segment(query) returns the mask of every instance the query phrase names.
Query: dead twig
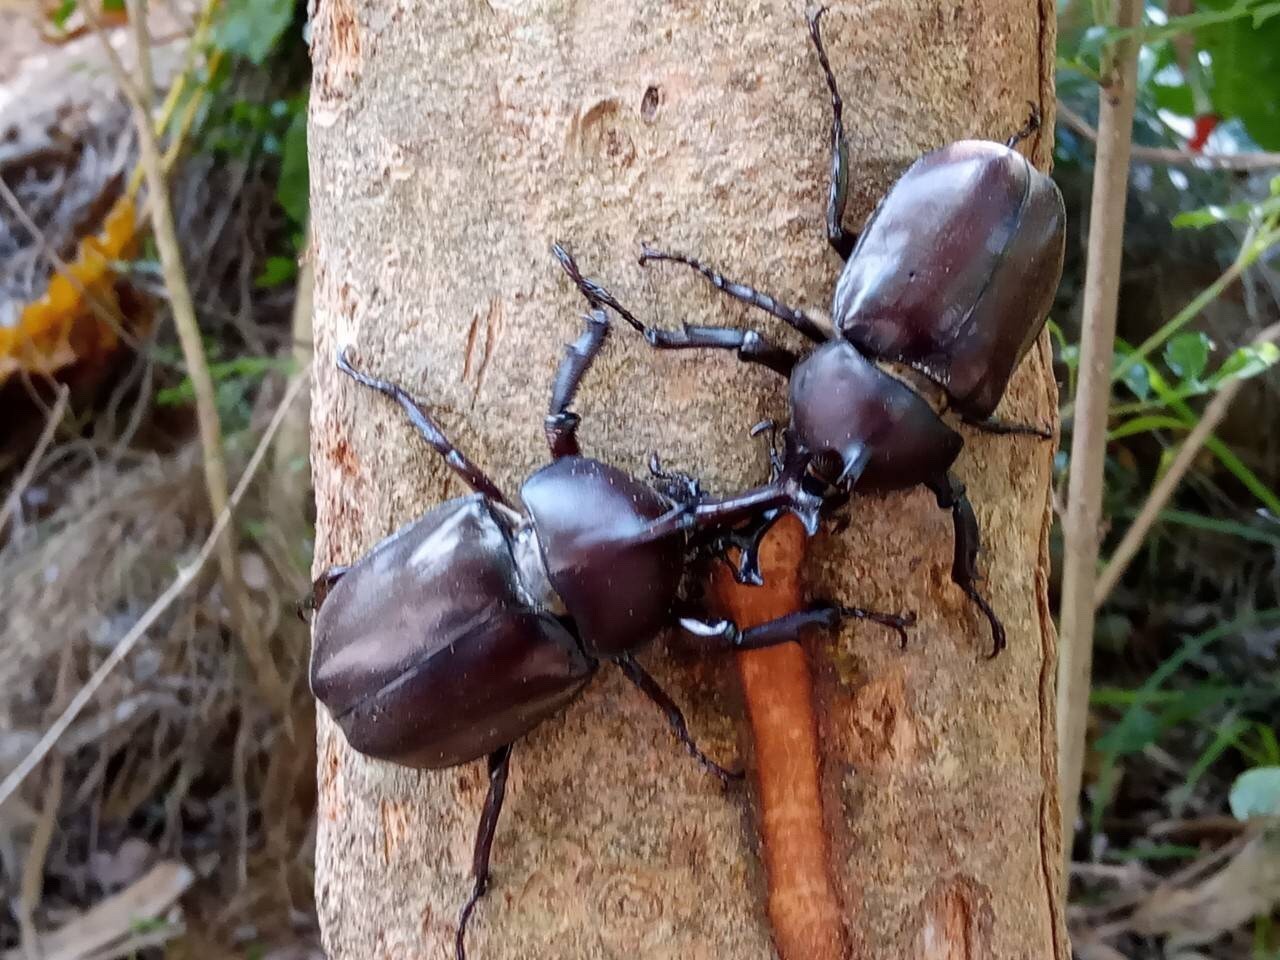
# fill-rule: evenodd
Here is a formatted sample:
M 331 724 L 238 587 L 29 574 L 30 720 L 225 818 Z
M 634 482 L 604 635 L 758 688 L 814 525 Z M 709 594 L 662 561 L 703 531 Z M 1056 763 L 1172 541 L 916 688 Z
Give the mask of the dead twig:
M 1208 169 L 1240 171 L 1262 170 L 1280 167 L 1280 153 L 1264 152 L 1252 152 L 1232 154 L 1196 152 L 1174 148 L 1163 148 L 1135 145 L 1131 147 L 1132 160 L 1148 163 Z M 1100 135 L 1082 116 L 1060 101 L 1057 106 L 1057 116 L 1066 126 L 1089 141 L 1097 143 Z
M 57 823 L 65 784 L 65 757 L 56 754 L 50 761 L 42 808 L 23 867 L 18 900 L 19 904 L 18 917 L 22 940 L 22 949 L 28 960 L 42 960 L 43 956 L 33 918 L 41 900 L 44 883 L 44 874 L 48 853 Z M 72 644 L 64 641 L 59 661 L 55 699 L 52 709 L 59 709 L 65 703 L 70 681 Z
M 1121 578 L 1202 448 L 1225 417 L 1232 403 L 1244 385 L 1244 379 L 1232 379 L 1219 388 L 1180 448 L 1173 461 L 1152 489 L 1138 514 L 1113 552 L 1109 562 L 1098 578 L 1092 599 L 1095 608 L 1102 604 Z M 1280 340 L 1280 322 L 1263 330 L 1251 343 L 1254 347 Z
M 1132 130 L 1136 101 L 1137 38 L 1130 35 L 1116 43 L 1105 86 L 1099 90 L 1100 122 L 1091 211 L 1075 421 L 1071 453 L 1067 517 L 1064 526 L 1064 556 L 1057 717 L 1064 850 L 1070 851 L 1083 772 L 1094 628 L 1094 586 L 1099 548 L 1104 463 Z M 1144 6 L 1138 0 L 1114 0 L 1113 25 L 1121 29 L 1139 26 Z
M 220 515 L 228 508 L 227 476 L 215 390 L 205 355 L 201 334 L 175 228 L 168 182 L 148 107 L 152 86 L 146 0 L 128 0 L 129 19 L 134 28 L 140 72 L 140 83 L 133 82 L 94 14 L 85 11 L 94 23 L 112 69 L 132 106 L 148 188 L 152 227 L 170 299 L 171 309 L 194 395 L 208 498 L 214 515 Z M 266 645 L 241 574 L 235 535 L 230 533 L 216 544 L 219 569 L 238 637 L 258 687 L 267 702 L 283 716 L 288 708 L 288 690 Z
M 18 765 L 0 784 L 0 806 L 7 801 L 25 779 L 45 757 L 78 716 L 113 670 L 124 660 L 156 621 L 192 582 L 216 550 L 233 512 L 254 478 L 276 433 L 307 379 L 304 373 L 293 381 L 275 412 L 235 488 L 193 561 L 181 570 L 167 589 L 156 599 L 98 667 L 49 729 Z
M 43 937 L 38 946 L 43 960 L 79 960 L 102 955 L 107 948 L 138 933 L 138 923 L 161 917 L 194 882 L 195 876 L 190 868 L 177 861 L 161 862 L 126 889 L 108 898 L 62 928 Z M 3 960 L 24 960 L 20 950 L 11 950 L 3 954 Z M 127 956 L 128 953 L 108 952 L 107 956 Z M 178 931 L 170 927 L 170 935 Z

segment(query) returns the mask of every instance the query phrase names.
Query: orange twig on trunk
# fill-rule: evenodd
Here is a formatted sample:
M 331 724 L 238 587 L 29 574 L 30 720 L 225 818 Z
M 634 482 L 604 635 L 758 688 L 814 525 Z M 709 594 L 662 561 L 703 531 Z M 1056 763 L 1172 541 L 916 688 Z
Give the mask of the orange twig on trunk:
M 831 876 L 829 850 L 820 794 L 820 756 L 811 673 L 801 645 L 791 643 L 772 648 L 741 653 L 737 660 L 754 741 L 762 843 L 768 880 L 768 911 L 777 948 L 783 960 L 829 960 L 849 956 L 841 908 Z M 744 629 L 803 608 L 804 594 L 800 576 L 805 547 L 804 531 L 795 517 L 787 516 L 773 528 L 762 546 L 760 561 L 766 587 L 739 586 L 723 568 L 716 571 L 713 588 L 718 603 Z

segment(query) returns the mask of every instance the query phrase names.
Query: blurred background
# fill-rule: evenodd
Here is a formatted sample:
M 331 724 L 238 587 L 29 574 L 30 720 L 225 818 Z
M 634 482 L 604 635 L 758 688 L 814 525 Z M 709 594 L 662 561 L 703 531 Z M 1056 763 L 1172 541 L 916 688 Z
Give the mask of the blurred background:
M 311 272 L 307 261 L 306 9 L 290 0 L 169 0 L 150 9 L 134 0 L 0 0 L 0 894 L 0 958 L 212 957 L 319 958 L 312 900 L 314 708 L 304 680 L 309 634 L 294 608 L 309 586 L 312 528 L 305 373 L 309 362 Z M 1069 922 L 1079 957 L 1280 960 L 1280 298 L 1280 4 L 1269 0 L 1170 0 L 1146 5 L 1137 34 L 1105 26 L 1110 4 L 1060 2 L 1055 175 L 1068 202 L 1067 272 L 1051 317 L 1064 429 L 1057 466 L 1055 564 L 1061 564 L 1080 368 L 1100 83 L 1112 74 L 1117 39 L 1140 38 L 1113 370 L 1105 383 L 1102 558 L 1111 561 L 1090 584 L 1098 620 L 1063 645 L 1093 649 L 1092 687 L 1067 692 L 1082 705 L 1085 758 L 1072 850 Z

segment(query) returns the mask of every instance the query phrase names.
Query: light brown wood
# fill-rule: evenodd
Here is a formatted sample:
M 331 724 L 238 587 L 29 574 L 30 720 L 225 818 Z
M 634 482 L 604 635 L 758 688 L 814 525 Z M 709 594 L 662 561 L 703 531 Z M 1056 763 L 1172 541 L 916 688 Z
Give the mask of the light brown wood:
M 794 344 L 772 319 L 728 303 L 682 271 L 635 265 L 641 239 L 696 253 L 732 275 L 795 303 L 823 308 L 839 268 L 823 237 L 830 107 L 797 3 L 605 3 L 377 4 L 320 0 L 313 23 L 312 171 L 317 349 L 312 448 L 317 500 L 317 568 L 351 559 L 400 524 L 460 489 L 386 401 L 339 379 L 330 362 L 339 343 L 353 343 L 363 367 L 414 387 L 463 448 L 510 491 L 546 458 L 540 423 L 561 346 L 579 333 L 581 304 L 547 252 L 557 238 L 637 313 L 657 323 L 749 324 Z M 857 957 L 1067 958 L 1059 907 L 1059 835 L 1052 704 L 1055 640 L 1045 594 L 1052 443 L 974 435 L 958 465 L 984 527 L 986 589 L 1009 629 L 1010 650 L 989 664 L 987 627 L 950 581 L 951 523 L 926 492 L 856 499 L 850 529 L 815 540 L 806 578 L 810 594 L 921 616 L 906 654 L 874 623 L 807 640 L 821 758 L 818 771 L 832 887 Z M 675 744 L 658 713 L 609 668 L 581 701 L 518 745 L 495 849 L 493 886 L 471 925 L 470 958 L 766 958 L 776 956 L 753 789 L 723 790 Z M 844 96 L 854 162 L 849 224 L 861 223 L 887 184 L 922 150 L 961 136 L 1005 137 L 1023 123 L 1028 99 L 1052 113 L 1053 3 L 908 1 L 835 4 L 823 24 Z M 483 765 L 426 774 L 361 759 L 320 716 L 317 891 L 326 944 L 332 958 L 449 958 L 484 789 Z M 776 377 L 726 356 L 653 354 L 620 325 L 578 400 L 585 450 L 639 474 L 651 449 L 723 493 L 763 479 L 766 464 L 746 429 L 762 415 L 783 416 L 784 393 Z M 752 759 L 751 737 L 733 659 L 695 658 L 672 637 L 641 658 L 685 708 L 696 737 L 714 757 Z M 1017 374 L 1002 415 L 1049 424 L 1057 402 L 1044 341 Z M 1031 142 L 1039 164 L 1051 156 L 1047 131 Z

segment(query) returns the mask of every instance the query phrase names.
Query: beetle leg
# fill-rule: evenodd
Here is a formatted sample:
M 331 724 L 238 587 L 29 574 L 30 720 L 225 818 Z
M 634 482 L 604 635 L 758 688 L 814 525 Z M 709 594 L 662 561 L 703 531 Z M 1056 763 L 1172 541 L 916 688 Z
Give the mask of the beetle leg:
M 733 298 L 758 308 L 782 320 L 816 343 L 822 343 L 829 339 L 828 332 L 815 320 L 803 312 L 782 304 L 770 296 L 745 285 L 731 281 L 694 258 L 679 254 L 661 252 L 644 244 L 639 262 L 642 266 L 651 261 L 670 261 L 684 264 L 699 272 L 715 287 Z
M 964 487 L 953 475 L 947 473 L 929 482 L 927 486 L 934 492 L 939 508 L 951 510 L 953 521 L 955 545 L 951 577 L 989 621 L 993 638 L 992 659 L 1006 647 L 1006 635 L 1002 623 L 988 602 L 979 592 L 975 584 L 980 535 L 977 519 Z
M 782 510 L 770 510 L 755 518 L 745 525 L 731 529 L 715 537 L 704 549 L 728 565 L 736 583 L 761 587 L 764 583 L 759 562 L 759 554 L 763 539 L 782 516 Z M 730 560 L 727 552 L 735 548 L 738 552 L 737 562 Z
M 489 787 L 477 833 L 473 859 L 473 869 L 474 883 L 473 892 L 460 913 L 455 944 L 456 960 L 466 960 L 465 935 L 468 922 L 478 902 L 486 894 L 489 878 L 489 861 L 497 823 L 504 799 L 512 747 L 508 745 L 488 754 Z
M 984 418 L 962 417 L 962 422 L 982 432 L 998 435 L 1029 435 L 1048 440 L 1053 438 L 1053 432 L 1033 425 L 1006 421 L 991 417 Z
M 637 331 L 643 333 L 647 327 L 616 300 L 617 299 L 597 282 L 582 275 L 572 254 L 562 244 L 557 243 L 552 245 L 552 252 L 566 273 L 585 298 L 593 309 L 603 306 L 607 306 L 614 311 Z
M 1040 128 L 1042 119 L 1039 107 L 1034 101 L 1027 101 L 1030 111 L 1028 118 L 1024 126 L 1007 139 L 1005 145 L 1012 150 L 1022 141 L 1028 138 Z
M 298 602 L 295 607 L 298 618 L 304 622 L 308 622 L 310 614 L 318 612 L 331 589 L 344 574 L 350 569 L 350 565 L 336 565 L 331 567 L 314 580 L 312 587 L 308 595 Z
M 360 383 L 378 391 L 398 402 L 427 443 L 443 457 L 450 468 L 475 491 L 499 503 L 510 506 L 507 500 L 493 482 L 451 442 L 432 418 L 403 388 L 393 383 L 375 378 L 353 368 L 344 348 L 337 354 L 337 365 L 340 370 Z
M 656 349 L 665 350 L 708 348 L 715 349 L 736 350 L 739 360 L 763 365 L 788 378 L 799 358 L 793 351 L 774 345 L 756 331 L 683 324 L 679 330 L 666 330 L 649 327 L 645 329 L 644 336 L 647 342 Z
M 580 417 L 567 409 L 573 401 L 583 377 L 592 364 L 607 338 L 609 326 L 604 310 L 596 306 L 586 318 L 586 329 L 575 342 L 567 346 L 553 383 L 552 398 L 544 426 L 552 457 L 556 459 L 566 456 L 577 456 L 580 451 L 576 435 Z
M 697 761 L 726 784 L 743 778 L 743 772 L 727 770 L 705 755 L 691 737 L 683 713 L 658 682 L 628 654 L 615 658 L 615 662 L 630 681 L 662 710 L 677 738 Z
M 821 38 L 820 19 L 827 9 L 823 6 L 808 16 L 808 22 L 811 37 L 830 92 L 833 115 L 831 131 L 831 176 L 826 213 L 827 240 L 842 260 L 848 260 L 857 242 L 858 235 L 843 228 L 843 218 L 847 204 L 848 182 L 848 146 L 842 120 L 842 100 Z
M 824 602 L 802 611 L 792 613 L 743 630 L 730 620 L 707 621 L 694 618 L 681 618 L 679 622 L 683 630 L 700 640 L 703 650 L 747 650 L 760 649 L 799 640 L 804 630 L 810 627 L 833 628 L 846 618 L 871 620 L 895 631 L 899 635 L 901 647 L 905 648 L 907 641 L 906 628 L 915 622 L 915 614 L 897 615 L 867 610 L 862 608 L 841 606 Z
M 777 481 L 760 486 L 733 497 L 703 500 L 693 508 L 685 525 L 702 529 L 733 525 L 779 508 L 789 509 L 804 525 L 807 533 L 812 536 L 817 532 L 821 516 L 822 498 L 808 490 L 799 477 L 785 477 Z

